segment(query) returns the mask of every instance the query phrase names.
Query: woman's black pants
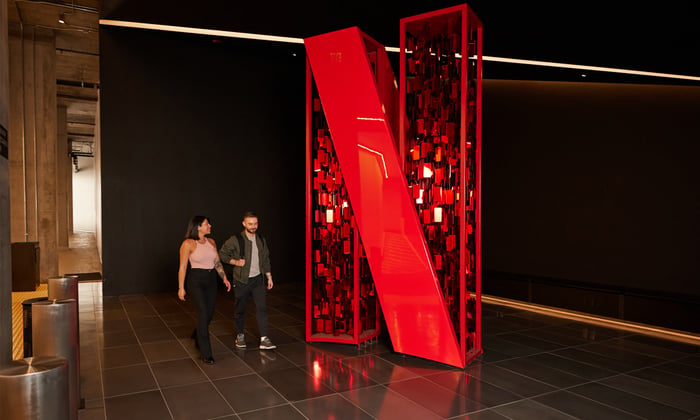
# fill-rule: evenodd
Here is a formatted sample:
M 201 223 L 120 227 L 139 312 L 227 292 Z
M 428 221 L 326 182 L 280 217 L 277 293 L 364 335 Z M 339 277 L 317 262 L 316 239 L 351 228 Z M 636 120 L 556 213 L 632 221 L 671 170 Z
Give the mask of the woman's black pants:
M 202 358 L 212 357 L 212 352 L 209 334 L 209 325 L 213 317 L 217 293 L 217 275 L 215 269 L 190 269 L 187 279 L 187 290 L 194 302 L 197 313 L 196 339 L 199 347 Z

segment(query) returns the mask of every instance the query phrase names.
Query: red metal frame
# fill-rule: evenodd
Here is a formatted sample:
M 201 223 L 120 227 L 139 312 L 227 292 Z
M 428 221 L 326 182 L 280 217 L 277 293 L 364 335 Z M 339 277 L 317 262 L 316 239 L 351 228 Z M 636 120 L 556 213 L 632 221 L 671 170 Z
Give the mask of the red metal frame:
M 379 335 L 378 312 L 371 326 L 372 312 L 367 312 L 368 288 L 375 287 L 395 351 L 462 367 L 481 353 L 481 167 L 481 23 L 466 4 L 401 20 L 401 94 L 398 95 L 385 49 L 355 27 L 306 39 L 307 61 L 306 193 L 307 226 L 306 249 L 307 311 L 306 340 L 360 344 Z M 453 68 L 442 65 L 442 57 L 436 63 L 447 73 L 430 76 L 429 83 L 452 82 L 450 101 L 440 112 L 440 125 L 428 119 L 432 132 L 416 130 L 425 122 L 415 117 L 415 110 L 425 111 L 432 100 L 430 86 L 418 93 L 413 82 L 411 105 L 407 107 L 406 38 L 435 47 L 440 58 L 440 48 L 449 50 L 447 57 Z M 421 208 L 409 193 L 409 183 L 412 191 L 427 184 L 425 196 L 430 206 Z M 352 302 L 352 331 L 346 328 L 347 302 Z M 415 55 L 422 53 L 427 64 L 433 50 L 416 48 Z M 449 200 L 442 200 L 442 189 L 449 190 Z M 345 316 L 336 327 L 337 312 Z M 433 177 L 433 168 L 442 175 Z M 446 171 L 448 184 L 442 182 Z M 440 157 L 444 147 L 445 161 Z
M 377 337 L 380 332 L 380 312 L 372 279 L 366 261 L 365 253 L 355 221 L 354 209 L 349 205 L 350 199 L 346 191 L 346 171 L 339 165 L 334 139 L 331 135 L 323 108 L 315 104 L 319 99 L 310 64 L 307 59 L 307 213 L 306 269 L 307 293 L 306 341 L 314 341 L 359 344 Z M 398 97 L 389 63 L 377 51 L 385 47 L 360 32 L 365 47 L 366 61 L 371 64 L 375 81 L 383 97 L 392 97 L 392 93 L 386 86 L 387 67 L 392 78 L 393 98 Z M 332 211 L 333 224 L 322 220 L 326 211 Z M 330 244 L 336 238 L 348 243 L 343 245 L 343 255 L 339 256 L 340 243 Z M 386 100 L 393 112 L 397 111 L 396 101 Z M 332 188 L 324 187 L 332 177 Z M 348 316 L 349 311 L 352 315 L 352 321 Z
M 458 312 L 458 319 L 453 319 L 465 365 L 482 353 L 481 342 L 481 113 L 482 24 L 474 13 L 465 4 L 402 19 L 400 25 L 400 110 L 400 154 L 409 183 L 415 188 L 425 188 L 427 201 L 416 205 L 419 213 L 440 207 L 442 217 L 454 217 L 454 225 L 447 227 L 442 222 L 442 231 L 459 231 L 459 267 L 444 266 L 439 274 L 444 285 L 445 301 L 451 312 Z M 416 180 L 415 174 L 418 164 L 446 168 L 441 152 L 431 156 L 423 151 L 423 147 L 432 148 L 436 142 L 437 148 L 449 156 L 450 147 L 458 162 L 459 184 L 449 188 L 461 198 L 453 207 L 446 205 L 441 195 L 445 186 L 437 181 Z M 449 103 L 440 95 L 441 106 L 426 105 L 434 96 L 439 87 L 453 83 L 455 76 L 459 78 L 459 99 L 450 97 Z M 429 240 L 434 227 L 424 224 L 430 247 L 439 261 L 449 261 L 451 253 L 439 238 Z M 446 135 L 445 110 L 451 109 L 459 114 L 459 135 L 455 140 Z M 449 292 L 458 282 L 459 303 L 450 300 Z M 433 124 L 432 134 L 420 128 Z M 427 195 L 437 186 L 439 194 Z M 416 147 L 421 147 L 421 154 L 412 153 Z M 467 178 L 467 170 L 474 170 L 474 175 Z M 466 228 L 472 219 L 471 235 Z M 437 117 L 429 113 L 437 110 L 441 116 Z M 459 66 L 459 74 L 449 66 Z M 412 101 L 407 102 L 410 93 Z

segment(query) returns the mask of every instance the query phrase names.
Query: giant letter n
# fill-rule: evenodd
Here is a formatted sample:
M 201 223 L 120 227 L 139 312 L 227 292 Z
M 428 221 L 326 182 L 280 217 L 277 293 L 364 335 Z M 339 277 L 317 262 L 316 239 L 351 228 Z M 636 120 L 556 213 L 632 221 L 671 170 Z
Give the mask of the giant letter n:
M 464 368 L 465 361 L 449 316 L 427 244 L 402 167 L 396 143 L 398 124 L 396 90 L 391 91 L 382 83 L 378 88 L 377 79 L 385 69 L 376 63 L 389 63 L 384 48 L 371 53 L 384 56 L 382 60 L 370 60 L 366 46 L 369 38 L 355 27 L 304 40 L 310 66 L 326 119 L 356 225 L 363 245 L 387 326 L 395 351 Z

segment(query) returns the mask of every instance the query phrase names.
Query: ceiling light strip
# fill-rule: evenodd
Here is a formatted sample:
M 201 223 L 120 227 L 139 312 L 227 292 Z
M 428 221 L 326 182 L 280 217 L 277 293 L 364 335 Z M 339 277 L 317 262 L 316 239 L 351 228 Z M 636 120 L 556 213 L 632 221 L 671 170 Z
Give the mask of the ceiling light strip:
M 132 28 L 205 35 L 230 38 L 236 38 L 267 41 L 299 44 L 303 44 L 303 38 L 298 38 L 237 32 L 178 26 L 145 23 L 116 20 L 99 19 L 100 25 L 125 27 Z M 533 60 L 515 59 L 490 56 L 482 56 L 484 61 L 560 68 L 603 72 L 676 79 L 700 81 L 700 77 L 665 73 L 640 71 L 614 68 L 571 64 Z M 386 51 L 396 53 L 400 52 L 399 47 L 386 47 Z
M 636 75 L 655 77 L 683 79 L 686 80 L 700 81 L 700 77 L 653 72 L 630 70 L 605 67 L 590 66 L 541 61 L 505 58 L 489 56 L 483 56 L 484 61 L 500 62 L 514 64 L 530 65 L 552 67 L 573 69 L 627 74 Z
M 200 28 L 177 26 L 124 21 L 100 19 L 99 21 L 100 25 L 144 29 L 193 34 L 216 36 L 217 37 L 236 38 L 267 41 L 288 43 L 303 44 L 303 38 L 297 38 L 278 36 L 256 34 L 218 30 Z
M 482 301 L 486 303 L 506 306 L 518 309 L 521 309 L 545 315 L 574 320 L 598 325 L 611 328 L 616 328 L 634 332 L 657 336 L 663 338 L 698 345 L 700 344 L 700 335 L 691 333 L 627 321 L 615 319 L 567 310 L 503 298 L 484 295 L 482 293 Z

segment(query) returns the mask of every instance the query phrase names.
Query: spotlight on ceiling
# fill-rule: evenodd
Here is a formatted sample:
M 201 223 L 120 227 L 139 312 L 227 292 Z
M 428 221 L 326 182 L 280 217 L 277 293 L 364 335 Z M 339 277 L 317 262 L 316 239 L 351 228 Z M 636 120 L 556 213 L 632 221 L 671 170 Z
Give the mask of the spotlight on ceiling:
M 59 15 L 58 22 L 61 24 L 65 24 L 65 15 L 64 13 L 60 13 Z

